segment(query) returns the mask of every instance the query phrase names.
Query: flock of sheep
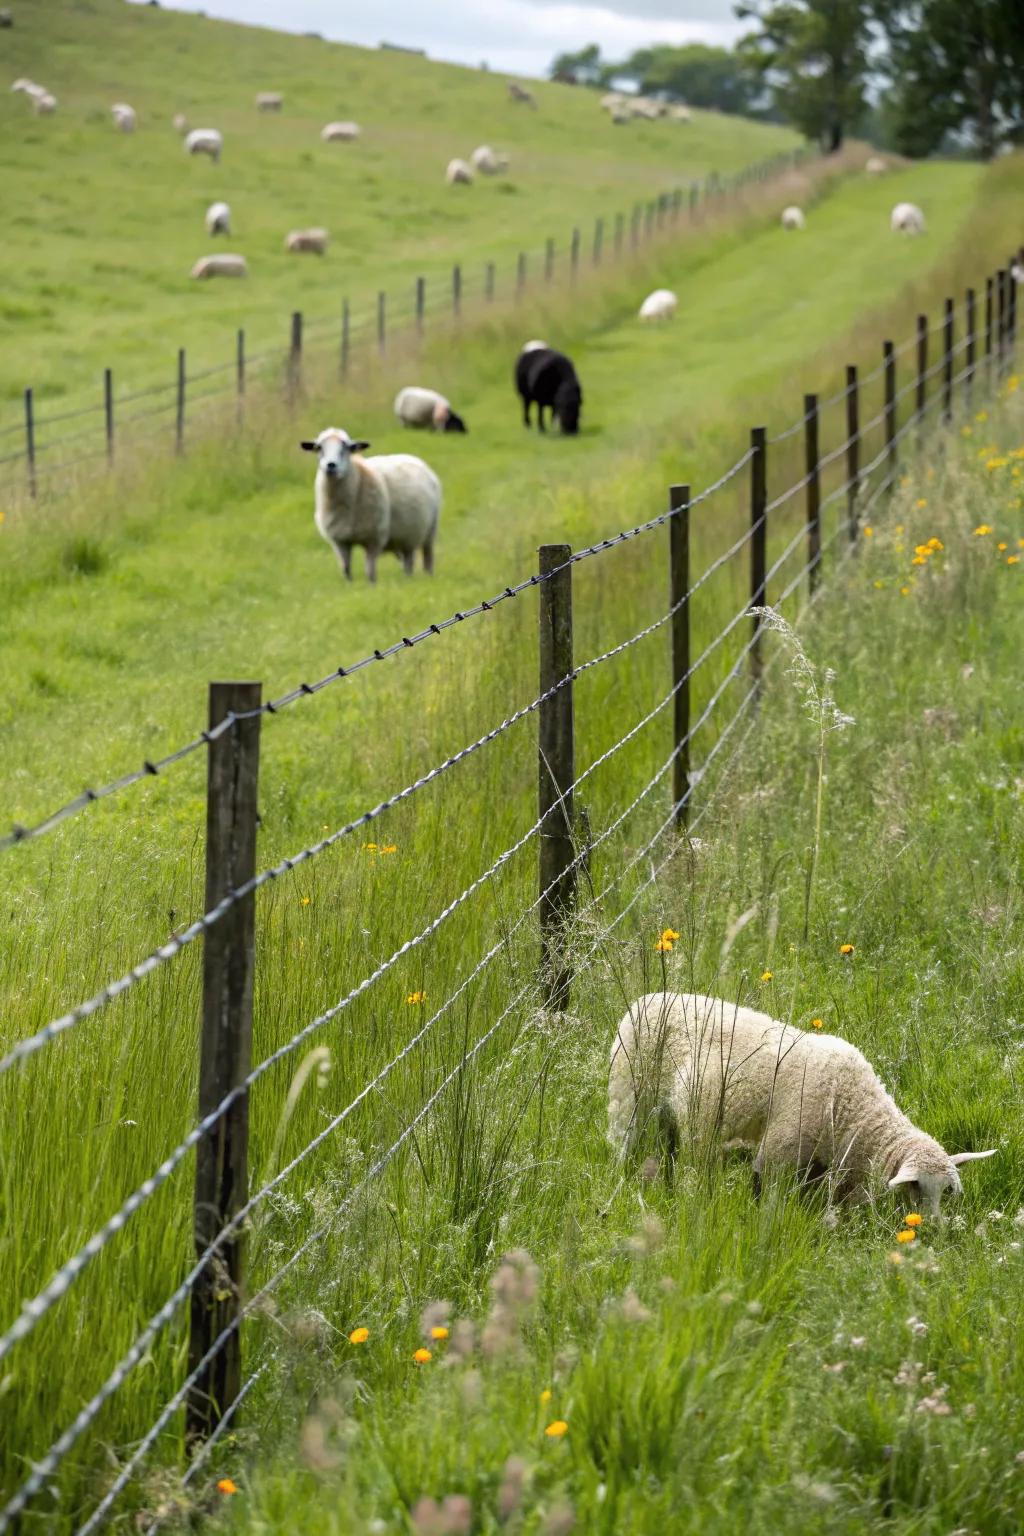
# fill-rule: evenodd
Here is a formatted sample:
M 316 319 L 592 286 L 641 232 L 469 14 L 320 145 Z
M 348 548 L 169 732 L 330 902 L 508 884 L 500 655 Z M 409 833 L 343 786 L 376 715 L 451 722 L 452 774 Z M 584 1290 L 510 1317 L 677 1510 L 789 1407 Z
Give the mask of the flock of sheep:
M 926 229 L 924 214 L 916 204 L 901 201 L 893 207 L 890 217 L 890 227 L 893 232 L 914 235 L 924 234 Z M 781 223 L 783 228 L 792 232 L 806 229 L 806 215 L 798 205 L 789 205 L 781 213 Z M 885 160 L 878 156 L 872 156 L 866 161 L 865 170 L 870 175 L 884 174 L 888 168 Z

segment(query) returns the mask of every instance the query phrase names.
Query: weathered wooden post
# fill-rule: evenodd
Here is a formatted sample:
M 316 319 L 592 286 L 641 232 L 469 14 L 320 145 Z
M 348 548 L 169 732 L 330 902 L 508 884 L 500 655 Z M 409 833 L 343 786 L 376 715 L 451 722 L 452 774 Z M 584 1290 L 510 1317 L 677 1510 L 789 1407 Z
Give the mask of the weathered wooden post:
M 343 379 L 347 376 L 350 358 L 350 306 L 348 298 L 343 300 L 342 313 L 341 343 L 340 360 L 340 371 Z
M 636 250 L 639 243 L 639 231 L 641 215 L 641 209 L 639 204 L 635 204 L 631 213 L 630 234 L 631 249 Z
M 253 682 L 211 683 L 209 698 L 209 724 L 212 732 L 229 717 L 247 714 L 211 740 L 208 749 L 206 873 L 205 909 L 210 911 L 255 875 L 261 684 Z M 249 1075 L 251 1059 L 255 894 L 239 899 L 205 934 L 199 1082 L 199 1119 L 209 1116 Z M 197 1144 L 194 1210 L 194 1245 L 199 1258 L 248 1200 L 248 1093 L 243 1091 Z M 218 1337 L 240 1315 L 245 1282 L 246 1234 L 235 1230 L 198 1276 L 190 1298 L 189 1371 L 196 1370 Z M 187 1438 L 208 1438 L 241 1387 L 241 1340 L 238 1326 L 204 1369 L 189 1392 L 186 1407 Z
M 954 302 L 952 298 L 946 298 L 944 309 L 943 346 L 943 398 L 942 409 L 943 419 L 948 423 L 952 417 L 954 346 Z
M 603 218 L 599 217 L 595 220 L 592 254 L 592 264 L 596 267 L 601 265 L 603 241 L 603 229 L 604 227 Z
M 897 420 L 895 347 L 891 340 L 885 340 L 883 344 L 884 386 L 884 424 L 888 478 L 890 486 L 895 478 L 897 462 L 896 421 Z
M 672 485 L 669 492 L 669 509 L 674 513 L 669 522 L 670 592 L 672 664 L 672 674 L 674 693 L 673 743 L 675 754 L 673 765 L 673 795 L 674 817 L 677 827 L 683 828 L 687 825 L 690 758 L 690 689 L 689 532 L 690 486 Z
M 177 375 L 176 426 L 176 453 L 182 454 L 184 446 L 185 414 L 186 406 L 186 353 L 184 348 L 178 349 Z
M 527 257 L 525 252 L 519 252 L 517 260 L 516 285 L 516 298 L 521 297 L 526 285 L 527 263 Z
M 246 355 L 245 332 L 243 328 L 238 328 L 236 335 L 236 356 L 235 363 L 236 385 L 236 415 L 240 424 L 244 415 L 244 403 L 246 384 Z
M 767 505 L 767 435 L 765 427 L 754 427 L 751 432 L 750 516 L 751 538 L 750 590 L 752 607 L 764 606 L 766 597 Z M 762 645 L 762 621 L 758 616 L 753 616 L 753 643 L 750 655 L 751 680 L 760 692 L 763 668 Z
M 621 212 L 616 214 L 615 222 L 614 245 L 614 250 L 615 258 L 618 259 L 621 255 L 624 241 L 625 225 L 624 215 Z
M 575 281 L 578 270 L 580 251 L 580 231 L 578 227 L 574 227 L 571 239 L 570 264 L 570 270 L 571 280 Z
M 114 419 L 113 378 L 112 369 L 108 367 L 104 370 L 104 405 L 105 427 L 106 451 L 108 466 L 112 466 L 114 458 Z
M 495 263 L 492 261 L 486 264 L 485 271 L 485 299 L 487 303 L 493 302 L 495 294 L 495 286 L 496 272 Z
M 1005 371 L 1007 350 L 1007 286 L 1008 272 L 1003 268 L 999 268 L 996 275 L 997 320 L 996 331 L 996 373 L 997 379 L 1002 377 Z
M 696 221 L 700 192 L 699 183 L 691 183 L 689 191 L 689 217 L 691 222 Z
M 809 592 L 813 593 L 819 583 L 821 554 L 819 414 L 818 395 L 810 392 L 804 398 L 805 435 L 806 509 L 807 516 Z
M 985 316 L 985 344 L 986 385 L 990 387 L 991 381 L 993 354 L 994 289 L 994 278 L 989 274 L 986 278 Z
M 27 387 L 24 392 L 26 454 L 28 489 L 31 498 L 35 500 L 37 493 L 34 406 L 33 388 Z
M 1021 257 L 1010 257 L 1007 272 L 1007 339 L 1008 365 L 1012 372 L 1016 349 L 1018 281 L 1015 275 L 1015 269 Z
M 301 390 L 302 377 L 303 317 L 301 312 L 295 311 L 291 315 L 288 379 L 290 403 L 294 405 Z
M 859 383 L 857 365 L 848 365 L 846 371 L 846 408 L 847 442 L 846 464 L 847 474 L 847 515 L 848 535 L 852 544 L 857 540 L 858 507 L 860 486 L 860 458 Z
M 453 313 L 456 318 L 460 317 L 461 311 L 462 277 L 460 265 L 456 264 L 453 268 L 452 279 L 452 299 Z
M 383 355 L 386 349 L 386 293 L 382 289 L 377 296 L 376 325 L 378 354 Z
M 551 283 L 554 273 L 555 251 L 555 242 L 552 237 L 548 237 L 545 244 L 544 273 L 544 279 L 546 283 Z
M 574 903 L 576 880 L 573 840 L 573 786 L 575 778 L 573 672 L 573 634 L 571 546 L 562 544 L 539 547 L 539 632 L 540 694 L 550 694 L 539 707 L 538 738 L 540 843 L 539 862 L 541 951 L 541 986 L 546 1006 L 562 1009 L 569 1001 L 570 972 L 565 953 L 565 924 Z
M 976 295 L 974 287 L 967 287 L 966 292 L 966 353 L 965 400 L 969 407 L 972 396 L 976 364 Z
M 927 387 L 929 324 L 927 315 L 918 314 L 916 324 L 916 356 L 915 413 L 918 425 L 918 437 L 923 440 L 925 433 L 925 414 L 927 399 Z
M 417 332 L 422 335 L 424 329 L 425 309 L 425 279 L 422 275 L 416 278 L 415 299 L 415 315 Z

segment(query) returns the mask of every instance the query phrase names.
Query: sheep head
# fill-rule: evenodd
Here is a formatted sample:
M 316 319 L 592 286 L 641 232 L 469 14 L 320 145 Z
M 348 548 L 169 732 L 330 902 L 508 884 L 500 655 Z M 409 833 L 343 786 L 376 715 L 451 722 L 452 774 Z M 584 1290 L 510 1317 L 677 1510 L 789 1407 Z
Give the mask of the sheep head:
M 352 455 L 364 451 L 370 447 L 370 442 L 363 440 L 352 440 L 344 429 L 329 428 L 322 431 L 315 440 L 303 440 L 299 446 L 305 451 L 319 454 L 319 470 L 329 479 L 342 479 L 349 471 Z
M 932 1216 L 938 1216 L 942 1194 L 947 1191 L 956 1196 L 962 1195 L 963 1191 L 957 1167 L 961 1164 L 994 1156 L 997 1148 L 979 1152 L 966 1152 L 950 1156 L 944 1153 L 939 1157 L 911 1154 L 888 1182 L 889 1189 L 907 1185 L 916 1186 L 922 1203 Z

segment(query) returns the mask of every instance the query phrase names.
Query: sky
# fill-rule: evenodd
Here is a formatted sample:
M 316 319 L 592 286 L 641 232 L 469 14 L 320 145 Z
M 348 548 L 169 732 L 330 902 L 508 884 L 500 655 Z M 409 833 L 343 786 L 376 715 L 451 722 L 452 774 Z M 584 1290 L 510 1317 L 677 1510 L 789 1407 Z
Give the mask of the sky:
M 484 60 L 496 71 L 543 76 L 555 54 L 596 41 L 607 58 L 618 59 L 651 42 L 731 44 L 744 29 L 734 18 L 732 0 L 608 0 L 605 4 L 565 3 L 561 0 L 376 0 L 371 6 L 336 0 L 161 0 L 179 10 L 202 10 L 211 15 L 296 32 L 315 31 L 332 40 L 376 46 L 383 40 L 426 49 L 430 57 L 477 66 Z

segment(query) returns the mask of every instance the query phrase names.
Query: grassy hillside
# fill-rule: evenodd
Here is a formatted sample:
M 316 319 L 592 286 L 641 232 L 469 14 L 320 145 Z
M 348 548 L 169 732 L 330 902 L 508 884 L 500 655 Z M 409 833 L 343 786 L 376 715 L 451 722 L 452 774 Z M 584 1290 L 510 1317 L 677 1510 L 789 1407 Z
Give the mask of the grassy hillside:
M 201 722 L 206 678 L 238 671 L 265 678 L 269 691 L 328 669 L 530 571 L 538 538 L 586 540 L 662 508 L 669 480 L 706 481 L 739 450 L 773 389 L 772 426 L 798 415 L 803 384 L 829 386 L 850 354 L 876 359 L 882 324 L 905 337 L 913 310 L 980 278 L 1008 242 L 1021 166 L 1009 161 L 992 171 L 930 165 L 880 185 L 858 178 L 821 199 L 797 242 L 761 216 L 653 257 L 589 290 L 587 304 L 500 314 L 461 348 L 438 349 L 422 363 L 471 418 L 467 440 L 414 442 L 442 470 L 448 496 L 437 580 L 404 582 L 388 567 L 377 590 L 341 587 L 330 554 L 311 531 L 311 469 L 293 443 L 340 411 L 334 390 L 309 398 L 310 423 L 274 410 L 177 464 L 158 458 L 89 500 L 41 508 L 3 524 L 4 802 L 19 819 L 174 742 Z M 197 947 L 0 1082 L 6 1156 L 1 1163 L 3 1295 L 31 1296 L 194 1124 L 198 955 Z M 394 854 L 382 856 L 353 837 L 260 897 L 255 1056 L 258 1060 L 340 997 L 449 902 L 531 823 L 536 791 L 535 745 L 527 722 L 378 824 Z M 504 1008 L 535 960 L 532 930 L 508 931 L 536 885 L 529 851 L 316 1039 L 331 1048 L 333 1069 L 275 1138 L 297 1057 L 287 1058 L 254 1092 L 252 1173 L 259 1180 L 297 1151 L 410 1036 L 421 990 L 438 1005 L 502 937 L 498 958 L 399 1073 L 264 1207 L 253 1233 L 253 1276 L 264 1277 L 352 1189 L 354 1178 Z M 528 1138 L 537 1167 L 566 1166 L 563 1195 L 582 1187 L 571 1083 L 546 1073 L 544 1039 L 527 1030 L 518 1053 L 507 1048 L 530 1015 L 525 1011 L 420 1147 L 437 1206 L 403 1160 L 385 1185 L 396 1211 L 373 1204 L 278 1299 L 281 1315 L 315 1304 L 340 1329 L 368 1298 L 351 1287 L 383 1255 L 374 1316 L 393 1316 L 397 1287 L 417 1299 L 477 1276 L 530 1212 L 531 1187 L 507 1173 L 490 1137 Z M 202 765 L 197 755 L 170 774 L 93 810 L 47 840 L 6 853 L 0 875 L 9 936 L 0 953 L 4 1043 L 34 1031 L 174 932 L 202 903 Z M 260 866 L 312 841 L 485 730 L 536 692 L 535 607 L 528 597 L 266 723 L 261 785 Z M 191 1170 L 188 1159 L 8 1361 L 2 1482 L 8 1490 L 81 1407 L 185 1269 Z M 133 1444 L 183 1375 L 184 1336 L 178 1323 L 163 1331 L 68 1462 L 60 1483 L 68 1527 L 110 1479 L 103 1447 Z M 648 538 L 578 570 L 577 654 L 586 658 L 664 612 L 664 549 Z M 524 435 L 507 376 L 519 338 L 540 330 L 577 354 L 588 401 L 578 441 Z M 579 765 L 590 763 L 666 691 L 665 649 L 656 639 L 580 682 Z M 593 828 L 606 828 L 668 752 L 664 714 L 587 785 Z M 732 537 L 745 512 L 741 487 L 695 516 L 695 563 Z M 739 565 L 704 591 L 695 622 L 700 643 L 742 604 L 747 576 Z M 637 292 L 666 279 L 687 297 L 674 328 L 641 332 L 633 319 Z M 665 813 L 661 791 L 600 856 L 595 882 L 621 868 Z M 391 424 L 384 377 L 346 423 L 385 447 L 409 446 Z M 914 187 L 930 218 L 928 241 L 892 241 L 887 206 Z M 796 477 L 799 441 L 773 454 L 773 491 Z M 559 1205 L 557 1221 L 570 1234 L 593 1220 L 589 1205 Z M 797 503 L 773 520 L 773 553 L 798 524 Z M 842 413 L 830 412 L 822 447 L 840 440 Z M 161 1438 L 155 1461 L 178 1455 L 175 1430 Z M 520 1123 L 524 1083 L 534 1086 L 533 1119 Z
M 15 414 L 22 388 L 31 383 L 45 401 L 97 392 L 104 365 L 116 368 L 119 391 L 172 376 L 177 346 L 187 345 L 193 370 L 231 358 L 236 325 L 246 324 L 252 352 L 283 343 L 291 309 L 336 327 L 343 296 L 369 303 L 381 287 L 408 304 L 416 274 L 446 281 L 453 260 L 467 262 L 467 283 L 480 287 L 485 259 L 496 260 L 508 285 L 519 249 L 538 250 L 553 235 L 563 261 L 574 222 L 584 227 L 707 172 L 733 170 L 798 142 L 788 130 L 699 112 L 689 126 L 659 121 L 614 129 L 592 93 L 538 83 L 536 112 L 508 101 L 505 78 L 410 56 L 345 47 L 112 0 L 35 0 L 20 7 L 2 45 L 6 75 L 39 79 L 60 99 L 56 117 L 35 118 L 25 97 L 0 90 L 0 168 L 5 194 L 5 277 L 0 319 L 12 340 L 0 361 L 0 421 Z M 235 217 L 227 248 L 246 254 L 252 275 L 245 283 L 189 283 L 188 270 L 212 246 L 202 226 L 207 204 L 224 197 Z M 486 141 L 509 153 L 511 174 L 452 189 L 443 182 L 446 164 Z M 225 135 L 223 161 L 187 158 L 170 120 L 178 112 Z M 325 258 L 287 256 L 282 243 L 290 228 L 326 226 L 332 243 Z M 321 144 L 321 126 L 338 118 L 358 120 L 364 133 L 358 144 Z M 133 137 L 114 133 L 108 108 L 122 99 L 136 107 L 140 127 Z M 282 115 L 257 115 L 254 95 L 270 88 L 285 93 Z
M 1019 1322 L 1024 1266 L 1024 974 L 1018 945 L 1024 746 L 1018 703 L 1024 561 L 1024 413 L 1013 391 L 1002 409 L 968 418 L 947 459 L 934 442 L 802 628 L 804 660 L 777 634 L 760 721 L 701 825 L 695 857 L 682 856 L 583 970 L 571 1016 L 527 1019 L 514 1044 L 515 1071 L 471 1078 L 459 1108 L 426 1135 L 347 1238 L 322 1254 L 308 1296 L 317 1313 L 283 1305 L 265 1336 L 276 1355 L 247 1405 L 247 1431 L 217 1448 L 184 1501 L 216 1515 L 215 1530 L 341 1536 L 367 1532 L 692 1533 L 806 1536 L 946 1536 L 953 1530 L 1016 1536 L 1024 1506 L 1024 1363 Z M 998 1148 L 996 1158 L 963 1168 L 964 1202 L 910 1227 L 915 1201 L 881 1191 L 871 1205 L 837 1210 L 780 1175 L 754 1200 L 748 1159 L 683 1140 L 674 1181 L 667 1182 L 654 1145 L 620 1168 L 604 1140 L 608 1043 L 628 999 L 664 987 L 720 993 L 852 1041 L 870 1057 L 905 1111 L 952 1150 Z M 474 1218 L 460 1198 L 460 1179 L 479 1176 L 490 1247 L 466 1264 Z M 807 677 L 853 719 L 820 743 Z M 825 750 L 824 814 L 816 831 L 815 783 Z M 806 880 L 812 846 L 819 854 L 805 933 Z M 682 935 L 669 955 L 653 953 L 666 925 Z M 174 1507 L 165 1486 L 146 1492 L 149 1510 Z M 450 1150 L 453 1127 L 465 1133 L 459 1159 Z

